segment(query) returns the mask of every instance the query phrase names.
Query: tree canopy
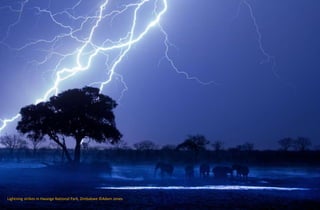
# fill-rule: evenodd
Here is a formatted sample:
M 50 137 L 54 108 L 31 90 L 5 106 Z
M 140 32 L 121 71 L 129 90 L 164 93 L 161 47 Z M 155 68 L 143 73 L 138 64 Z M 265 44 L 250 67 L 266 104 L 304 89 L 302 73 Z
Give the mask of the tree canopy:
M 196 151 L 205 150 L 207 145 L 209 144 L 209 141 L 204 137 L 206 136 L 200 135 L 189 135 L 187 139 L 183 142 L 177 146 L 177 149 L 183 149 L 192 151 Z
M 80 162 L 80 155 L 81 141 L 85 138 L 89 138 L 94 140 L 99 143 L 108 141 L 113 144 L 120 140 L 122 136 L 116 127 L 115 118 L 113 110 L 117 105 L 115 101 L 109 97 L 100 93 L 99 94 L 99 89 L 91 87 L 85 87 L 81 89 L 74 89 L 68 90 L 50 98 L 49 101 L 23 107 L 20 111 L 22 118 L 18 123 L 17 130 L 34 140 L 47 136 L 61 147 L 64 151 L 69 161 L 72 161 L 71 157 L 67 149 L 65 141 L 65 137 L 73 137 L 76 142 L 73 162 L 78 163 Z

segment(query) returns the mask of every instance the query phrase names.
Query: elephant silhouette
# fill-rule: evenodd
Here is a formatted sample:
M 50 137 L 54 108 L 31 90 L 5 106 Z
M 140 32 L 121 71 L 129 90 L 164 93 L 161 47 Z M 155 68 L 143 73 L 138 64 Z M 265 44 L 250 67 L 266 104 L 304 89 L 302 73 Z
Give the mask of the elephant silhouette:
M 202 164 L 201 164 L 199 168 L 200 176 L 201 177 L 208 177 L 210 173 L 210 168 L 209 164 L 204 163 Z
M 214 175 L 215 178 L 227 178 L 229 174 L 232 178 L 233 176 L 233 169 L 231 167 L 223 166 L 217 166 L 213 168 L 212 171 Z
M 187 165 L 185 168 L 185 174 L 187 178 L 193 178 L 194 176 L 194 166 L 192 165 Z
M 166 175 L 171 176 L 172 176 L 174 168 L 171 164 L 166 163 L 162 162 L 158 162 L 155 167 L 154 175 L 156 176 L 159 169 L 160 176 L 163 177 Z
M 234 164 L 232 167 L 233 172 L 234 170 L 236 171 L 236 175 L 237 177 L 242 179 L 247 180 L 249 172 L 250 171 L 248 167 L 244 165 Z

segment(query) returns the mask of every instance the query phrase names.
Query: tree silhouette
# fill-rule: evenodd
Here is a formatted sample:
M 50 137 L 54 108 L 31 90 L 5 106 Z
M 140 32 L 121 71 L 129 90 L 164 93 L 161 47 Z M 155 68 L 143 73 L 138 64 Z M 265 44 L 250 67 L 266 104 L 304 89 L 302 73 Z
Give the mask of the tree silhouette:
M 292 138 L 288 137 L 284 138 L 283 138 L 278 141 L 278 143 L 280 146 L 281 150 L 286 151 L 288 151 L 291 146 L 292 148 L 294 141 Z
M 187 139 L 176 147 L 177 150 L 183 150 L 192 151 L 194 154 L 193 162 L 196 163 L 198 158 L 199 152 L 205 150 L 207 145 L 210 143 L 203 135 L 189 135 Z
M 183 142 L 177 146 L 177 149 L 183 149 L 193 151 L 198 151 L 205 150 L 207 144 L 208 146 L 209 142 L 205 137 L 206 136 L 200 135 L 189 135 L 187 139 Z
M 254 147 L 254 144 L 250 142 L 244 142 L 246 143 L 237 146 L 237 149 L 240 151 L 253 151 Z
M 212 143 L 212 146 L 216 152 L 218 152 L 223 149 L 224 142 L 223 142 L 219 140 L 215 141 Z
M 29 140 L 30 138 L 32 142 L 33 155 L 35 155 L 37 150 L 39 147 L 41 143 L 45 142 L 46 139 L 41 136 L 38 135 L 34 133 L 33 134 L 29 134 L 28 136 Z
M 14 150 L 19 149 L 27 148 L 27 144 L 26 140 L 22 139 L 20 136 L 16 135 L 5 135 L 0 137 L 0 144 L 4 146 L 5 148 L 9 149 L 11 155 L 12 155 Z
M 143 140 L 145 141 L 138 142 L 134 144 L 133 143 L 133 147 L 137 150 L 154 150 L 158 149 L 158 146 L 153 142 L 149 140 Z
M 74 89 L 68 90 L 50 98 L 49 102 L 43 102 L 36 105 L 30 105 L 21 109 L 20 113 L 22 117 L 18 123 L 17 130 L 32 139 L 41 138 L 47 135 L 52 140 L 62 148 L 69 162 L 73 161 L 67 149 L 65 141 L 65 137 L 73 137 L 76 141 L 75 145 L 73 162 L 77 164 L 80 162 L 80 157 L 81 141 L 85 138 L 92 139 L 99 143 L 108 141 L 112 144 L 118 142 L 122 135 L 116 127 L 115 121 L 115 117 L 112 111 L 117 105 L 116 102 L 109 97 L 99 93 L 99 89 L 90 87 L 85 87 L 81 89 Z
M 297 151 L 304 151 L 308 149 L 312 144 L 310 139 L 305 137 L 298 137 L 298 138 L 294 140 L 294 146 Z

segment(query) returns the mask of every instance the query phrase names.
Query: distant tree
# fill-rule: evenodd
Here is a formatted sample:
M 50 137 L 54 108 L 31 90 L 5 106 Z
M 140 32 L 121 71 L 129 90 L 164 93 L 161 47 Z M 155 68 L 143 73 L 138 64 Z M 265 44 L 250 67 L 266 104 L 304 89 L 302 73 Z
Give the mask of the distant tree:
M 304 151 L 308 149 L 309 149 L 309 148 L 312 144 L 310 139 L 305 137 L 297 137 L 299 138 L 295 139 L 293 144 L 295 149 L 298 151 Z
M 122 150 L 127 150 L 131 149 L 127 142 L 126 142 L 122 140 L 118 141 L 117 143 L 115 143 L 113 148 L 115 149 Z
M 35 155 L 37 150 L 39 147 L 41 143 L 45 142 L 45 138 L 42 137 L 37 135 L 37 134 L 34 133 L 34 134 L 27 135 L 29 136 L 27 137 L 33 140 L 31 141 L 32 143 L 33 154 Z
M 40 138 L 42 139 L 37 139 L 32 141 L 32 148 L 34 153 L 36 153 L 37 149 L 39 149 L 39 147 L 41 144 L 41 143 L 45 142 L 45 138 Z
M 207 145 L 210 143 L 205 137 L 206 136 L 200 135 L 189 135 L 187 139 L 183 142 L 177 146 L 177 149 L 183 149 L 191 151 L 198 151 L 205 150 Z
M 9 149 L 10 153 L 11 155 L 15 149 L 20 149 L 27 148 L 27 144 L 26 140 L 24 140 L 21 136 L 15 135 L 5 135 L 0 137 L 0 144 L 4 146 L 5 148 Z
M 217 152 L 223 149 L 224 143 L 224 142 L 217 140 L 213 142 L 212 145 L 213 149 Z
M 134 144 L 133 143 L 133 147 L 137 150 L 154 150 L 158 149 L 158 146 L 153 142 L 149 140 L 143 140 L 145 141 L 138 142 Z
M 28 145 L 26 140 L 22 139 L 20 139 L 18 145 L 18 147 L 16 148 L 21 149 L 28 149 Z
M 108 141 L 113 144 L 117 142 L 122 136 L 116 127 L 115 118 L 112 110 L 117 106 L 116 102 L 109 97 L 99 93 L 99 88 L 85 87 L 81 89 L 73 89 L 63 92 L 56 96 L 51 97 L 49 101 L 27 106 L 21 109 L 20 113 L 22 117 L 18 123 L 17 130 L 29 137 L 35 136 L 42 137 L 47 136 L 62 148 L 69 162 L 77 164 L 80 162 L 80 152 L 82 139 L 87 138 L 92 139 L 99 143 Z M 64 140 L 64 137 L 73 137 L 75 140 L 74 158 L 72 160 Z
M 278 143 L 280 146 L 281 150 L 286 151 L 288 151 L 291 146 L 292 148 L 294 141 L 292 138 L 288 137 L 287 138 L 283 138 L 278 141 Z
M 243 151 L 252 151 L 254 148 L 254 144 L 250 142 L 247 142 L 241 145 L 238 145 L 237 148 L 238 150 Z
M 184 141 L 175 148 L 178 150 L 183 150 L 192 151 L 193 153 L 193 163 L 191 164 L 195 164 L 197 162 L 200 151 L 202 151 L 206 150 L 206 146 L 210 143 L 203 135 L 189 135 L 185 141 Z

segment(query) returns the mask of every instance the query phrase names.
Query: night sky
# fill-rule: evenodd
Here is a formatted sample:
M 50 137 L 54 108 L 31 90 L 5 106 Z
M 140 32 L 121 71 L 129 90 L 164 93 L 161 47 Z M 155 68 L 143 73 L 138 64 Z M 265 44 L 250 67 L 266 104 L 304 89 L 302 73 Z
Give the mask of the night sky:
M 277 140 L 286 137 L 296 137 L 301 136 L 310 138 L 314 146 L 320 145 L 320 40 L 320 2 L 316 0 L 299 1 L 295 0 L 242 1 L 238 0 L 168 0 L 168 8 L 160 22 L 164 31 L 158 26 L 154 27 L 138 42 L 133 45 L 116 68 L 116 73 L 110 83 L 105 86 L 102 92 L 119 101 L 119 106 L 115 109 L 117 125 L 123 135 L 123 139 L 131 144 L 143 140 L 151 140 L 161 145 L 181 143 L 189 134 L 203 134 L 211 141 L 222 140 L 227 148 L 246 142 L 253 142 L 258 149 L 277 148 Z M 0 107 L 0 119 L 9 118 L 17 114 L 22 107 L 33 103 L 54 85 L 55 71 L 66 67 L 71 68 L 76 65 L 75 52 L 83 43 L 67 36 L 54 41 L 55 37 L 81 26 L 81 17 L 96 16 L 103 0 L 88 1 L 42 0 L 0 0 L 0 75 L 1 100 Z M 99 86 L 98 82 L 108 79 L 108 68 L 121 52 L 121 50 L 98 54 L 87 71 L 79 73 L 59 86 L 59 92 L 71 88 L 80 88 L 86 85 Z M 121 14 L 114 14 L 102 20 L 92 39 L 96 47 L 108 40 L 117 41 L 128 33 L 132 19 L 134 5 Z M 163 7 L 162 1 L 151 0 L 139 10 L 136 33 L 141 33 L 151 19 L 155 17 L 154 10 L 159 13 Z M 83 29 L 72 34 L 80 40 L 85 40 L 96 19 L 92 18 L 83 24 Z M 140 2 L 110 0 L 104 14 L 123 9 L 125 4 Z M 4 129 L 0 134 L 15 133 L 16 121 Z M 178 74 L 165 56 L 167 43 L 169 44 L 168 53 L 178 71 L 185 72 Z M 88 61 L 85 53 L 80 60 L 84 63 Z M 170 42 L 165 42 L 166 33 Z M 36 44 L 36 40 L 47 40 Z M 73 20 L 70 15 L 79 18 Z M 87 48 L 88 53 L 94 48 Z M 69 55 L 61 61 L 62 56 Z

